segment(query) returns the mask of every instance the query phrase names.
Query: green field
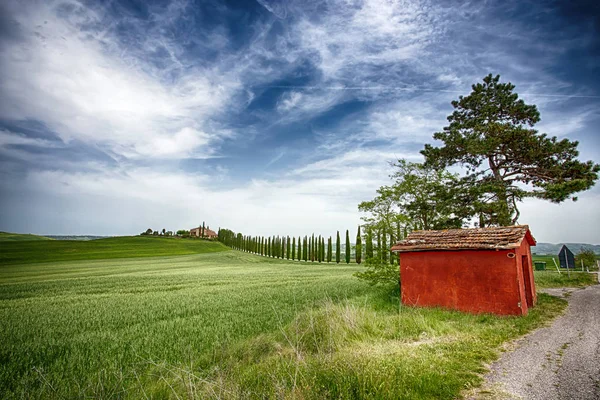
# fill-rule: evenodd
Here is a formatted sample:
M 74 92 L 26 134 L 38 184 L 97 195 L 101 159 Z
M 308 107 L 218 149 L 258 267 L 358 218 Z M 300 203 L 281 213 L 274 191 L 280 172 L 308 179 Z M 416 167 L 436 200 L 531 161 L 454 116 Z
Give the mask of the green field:
M 32 241 L 49 240 L 53 240 L 47 237 L 30 234 L 20 234 L 5 232 L 0 232 L 0 242 L 9 241 Z
M 0 242 L 0 265 L 61 261 L 107 259 L 147 257 L 185 255 L 229 250 L 219 242 L 214 241 L 148 236 L 134 236 L 132 237 L 116 237 L 86 241 L 64 240 L 30 241 L 12 241 Z
M 521 335 L 560 313 L 566 302 L 540 294 L 538 306 L 526 317 L 476 316 L 442 310 L 399 307 L 398 293 L 369 286 L 351 276 L 360 266 L 280 261 L 223 249 L 219 243 L 161 238 L 115 238 L 86 242 L 73 242 L 54 248 L 41 241 L 26 254 L 21 241 L 1 248 L 9 254 L 0 265 L 0 398 L 340 398 L 396 398 L 451 399 L 480 382 L 485 363 L 495 358 L 502 343 Z M 62 258 L 83 258 L 75 261 L 38 262 Z M 133 257 L 138 255 L 146 258 L 98 259 L 94 258 Z M 174 253 L 168 256 L 148 258 L 152 254 Z M 180 256 L 178 252 L 198 253 Z

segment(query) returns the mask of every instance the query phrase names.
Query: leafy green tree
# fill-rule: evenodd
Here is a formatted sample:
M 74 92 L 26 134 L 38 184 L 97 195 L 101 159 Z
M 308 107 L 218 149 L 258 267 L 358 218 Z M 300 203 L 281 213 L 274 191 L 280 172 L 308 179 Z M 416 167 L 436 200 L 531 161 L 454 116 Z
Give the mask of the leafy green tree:
M 346 230 L 346 239 L 345 256 L 345 260 L 348 265 L 350 262 L 351 248 L 349 234 L 349 230 Z
M 467 172 L 458 185 L 455 194 L 462 193 L 467 197 L 471 208 L 470 215 L 480 217 L 480 225 L 497 225 L 504 226 L 515 224 L 520 216 L 517 203 L 528 197 L 544 199 L 558 204 L 569 199 L 577 200 L 575 194 L 591 188 L 598 178 L 600 166 L 591 161 L 583 162 L 578 160 L 577 141 L 562 140 L 539 133 L 532 127 L 541 120 L 536 105 L 528 105 L 513 92 L 515 86 L 510 83 L 500 83 L 500 77 L 489 74 L 482 82 L 474 85 L 470 94 L 452 102 L 455 111 L 448 117 L 449 125 L 433 135 L 435 139 L 442 141 L 442 148 L 426 145 L 422 153 L 426 159 L 426 164 L 440 169 L 459 164 L 466 168 Z
M 379 229 L 377 232 L 377 247 L 376 249 L 377 259 L 382 260 L 383 260 L 382 253 L 382 252 L 381 231 Z
M 583 262 L 583 266 L 589 269 L 597 266 L 597 260 L 596 255 L 593 250 L 587 248 L 583 248 L 575 255 L 575 267 L 580 266 Z
M 384 231 L 382 234 L 382 244 L 381 249 L 382 259 L 384 263 L 387 263 L 388 262 L 388 258 L 389 250 L 387 246 L 387 235 Z
M 444 170 L 437 171 L 434 167 L 406 161 L 401 159 L 392 165 L 397 169 L 391 177 L 395 182 L 390 186 L 382 186 L 377 191 L 377 195 L 373 200 L 361 202 L 358 207 L 360 211 L 367 213 L 367 216 L 362 218 L 369 227 L 389 234 L 393 241 L 400 226 L 408 226 L 419 229 L 437 229 L 458 228 L 462 226 L 467 214 L 468 202 L 457 202 L 457 197 L 464 196 L 455 188 L 459 177 Z
M 337 231 L 336 246 L 336 263 L 340 264 L 341 254 L 341 243 L 339 231 Z
M 357 264 L 361 264 L 362 258 L 362 240 L 361 235 L 360 226 L 359 224 L 356 239 L 356 251 L 355 257 Z

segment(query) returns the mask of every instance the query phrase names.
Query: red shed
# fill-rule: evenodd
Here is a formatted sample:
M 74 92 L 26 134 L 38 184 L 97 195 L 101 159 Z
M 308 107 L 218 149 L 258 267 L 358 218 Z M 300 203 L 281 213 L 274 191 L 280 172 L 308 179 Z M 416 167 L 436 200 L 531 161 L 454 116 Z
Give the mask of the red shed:
M 535 246 L 536 242 L 532 236 L 527 225 L 519 226 L 479 228 L 412 232 L 407 238 L 397 243 L 391 250 L 399 253 L 401 281 L 401 298 L 403 304 L 421 306 L 439 306 L 474 313 L 491 313 L 507 315 L 526 315 L 529 308 L 533 307 L 537 300 L 532 265 L 530 246 Z

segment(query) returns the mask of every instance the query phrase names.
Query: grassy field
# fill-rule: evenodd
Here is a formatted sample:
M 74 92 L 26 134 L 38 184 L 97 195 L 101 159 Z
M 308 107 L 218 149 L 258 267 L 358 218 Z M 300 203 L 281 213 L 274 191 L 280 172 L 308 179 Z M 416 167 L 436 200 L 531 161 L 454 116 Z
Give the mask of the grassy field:
M 20 241 L 2 249 L 12 256 L 3 259 L 0 269 L 0 397 L 5 398 L 288 398 L 395 398 L 450 399 L 480 382 L 485 363 L 493 359 L 504 341 L 515 338 L 560 313 L 566 302 L 541 294 L 538 306 L 526 317 L 475 316 L 436 309 L 399 308 L 398 294 L 386 289 L 375 289 L 351 276 L 360 266 L 279 261 L 234 251 L 224 251 L 219 243 L 157 238 L 114 238 L 88 242 L 66 243 L 65 247 L 47 248 L 48 242 L 38 242 L 38 246 L 27 247 L 33 254 L 25 254 Z M 169 257 L 118 259 L 93 258 L 161 254 L 173 251 Z M 63 257 L 85 260 L 38 262 Z M 201 253 L 180 256 L 178 252 Z
M 212 252 L 225 251 L 227 247 L 218 242 L 202 240 L 147 236 L 135 236 L 133 237 L 116 237 L 86 241 L 64 240 L 30 241 L 10 241 L 0 242 L 0 265 L 20 264 L 59 261 L 107 259 L 167 256 L 183 255 Z
M 13 242 L 16 241 L 32 241 L 49 240 L 53 240 L 47 237 L 29 234 L 20 234 L 5 232 L 0 232 L 0 242 L 9 241 Z
M 582 287 L 597 283 L 597 275 L 579 271 L 571 271 L 569 275 L 566 270 L 561 271 L 561 275 L 555 270 L 547 270 L 545 271 L 534 271 L 534 275 L 537 289 L 561 287 Z

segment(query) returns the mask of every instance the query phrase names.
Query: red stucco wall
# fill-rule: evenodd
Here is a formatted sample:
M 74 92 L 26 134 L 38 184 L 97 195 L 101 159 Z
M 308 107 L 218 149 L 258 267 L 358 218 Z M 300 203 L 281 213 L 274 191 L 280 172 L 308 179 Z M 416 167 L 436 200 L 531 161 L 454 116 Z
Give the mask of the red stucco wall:
M 436 306 L 476 313 L 492 313 L 508 315 L 525 315 L 528 310 L 521 266 L 521 255 L 527 255 L 533 303 L 537 300 L 535 293 L 535 289 L 529 244 L 524 240 L 520 248 L 512 250 L 478 250 L 410 252 L 400 253 L 401 275 L 401 296 L 403 304 L 421 306 Z M 508 257 L 509 253 L 515 254 L 513 258 Z

